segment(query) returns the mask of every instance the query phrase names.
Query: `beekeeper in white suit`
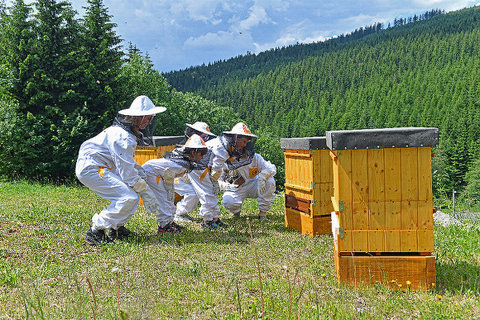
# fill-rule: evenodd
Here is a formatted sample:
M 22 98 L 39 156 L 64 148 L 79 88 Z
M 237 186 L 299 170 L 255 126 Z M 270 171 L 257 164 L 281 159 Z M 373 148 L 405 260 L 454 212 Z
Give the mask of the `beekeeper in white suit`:
M 157 212 L 158 234 L 173 233 L 177 233 L 181 232 L 183 228 L 174 222 L 175 208 L 174 200 L 175 196 L 174 181 L 175 177 L 181 177 L 194 168 L 195 164 L 201 161 L 203 157 L 207 152 L 207 146 L 200 136 L 193 134 L 184 145 L 176 148 L 171 152 L 167 152 L 163 158 L 149 160 L 142 166 L 147 176 L 146 182 L 152 190 L 161 206 Z
M 203 220 L 202 227 L 212 229 L 227 226 L 219 219 L 220 211 L 218 204 L 218 195 L 219 187 L 218 180 L 222 175 L 225 163 L 235 159 L 242 165 L 251 162 L 254 155 L 253 150 L 250 146 L 255 137 L 244 123 L 240 122 L 235 125 L 231 131 L 225 131 L 218 137 L 207 142 L 207 145 L 212 153 L 209 160 L 209 166 L 206 171 L 202 174 L 203 179 L 200 184 L 191 178 L 192 184 L 199 195 L 201 204 L 200 210 Z M 205 174 L 209 171 L 210 174 Z
M 222 205 L 235 216 L 239 218 L 243 203 L 246 198 L 258 198 L 259 218 L 262 222 L 268 220 L 266 213 L 270 208 L 275 197 L 274 193 L 276 189 L 274 177 L 276 173 L 276 169 L 275 165 L 263 159 L 261 155 L 255 152 L 253 146 L 257 137 L 251 133 L 243 123 L 239 123 L 229 132 L 223 134 L 232 140 L 231 144 L 236 143 L 237 155 L 231 157 L 225 161 L 224 168 L 224 173 L 219 181 L 221 189 L 225 190 L 222 201 Z
M 175 221 L 178 222 L 186 222 L 188 223 L 197 220 L 190 215 L 189 215 L 195 208 L 199 202 L 199 196 L 196 191 L 191 182 L 192 179 L 200 183 L 203 179 L 202 174 L 207 174 L 209 170 L 205 171 L 208 168 L 211 152 L 208 152 L 199 163 L 195 166 L 194 170 L 190 171 L 180 178 L 176 178 L 174 183 L 175 191 L 182 199 L 176 204 Z M 216 136 L 211 132 L 207 123 L 198 121 L 193 124 L 186 124 L 185 137 L 185 141 L 195 134 L 198 135 L 206 142 Z
M 143 176 L 142 169 L 134 162 L 134 155 L 137 143 L 143 139 L 142 130 L 151 124 L 156 114 L 164 112 L 167 108 L 157 106 L 146 96 L 137 96 L 128 109 L 121 110 L 112 125 L 96 136 L 86 141 L 81 145 L 76 165 L 76 175 L 80 181 L 98 195 L 103 198 L 111 201 L 110 205 L 99 213 L 95 214 L 92 219 L 92 225 L 85 234 L 86 241 L 93 245 L 103 244 L 116 239 L 126 238 L 131 232 L 124 226 L 136 210 L 141 196 L 145 205 L 147 212 L 156 213 L 160 207 L 152 191 L 148 186 Z M 109 236 L 104 232 L 109 229 Z
M 202 228 L 207 229 L 215 229 L 229 227 L 220 218 L 220 209 L 218 203 L 218 195 L 219 189 L 218 180 L 222 174 L 225 161 L 230 158 L 240 154 L 243 155 L 243 149 L 251 139 L 253 135 L 242 122 L 240 126 L 236 125 L 239 129 L 233 133 L 231 132 L 225 132 L 217 138 L 211 139 L 206 142 L 209 151 L 200 164 L 201 170 L 193 170 L 188 174 L 189 180 L 200 202 L 200 208 L 199 212 L 202 218 Z

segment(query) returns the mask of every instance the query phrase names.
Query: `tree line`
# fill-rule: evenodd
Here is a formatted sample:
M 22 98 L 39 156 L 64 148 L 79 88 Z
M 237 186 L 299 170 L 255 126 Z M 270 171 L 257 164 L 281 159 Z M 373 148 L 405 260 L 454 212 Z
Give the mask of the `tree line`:
M 230 108 L 220 106 L 195 94 L 178 92 L 171 87 L 160 72 L 155 69 L 148 55 L 141 52 L 131 43 L 126 50 L 121 46 L 122 39 L 115 33 L 115 26 L 102 0 L 86 0 L 85 13 L 80 18 L 68 1 L 39 0 L 27 5 L 24 0 L 15 0 L 10 7 L 0 2 L 0 177 L 11 179 L 20 178 L 53 181 L 66 181 L 74 178 L 74 168 L 77 152 L 81 143 L 110 125 L 118 110 L 126 108 L 137 95 L 146 94 L 157 104 L 166 106 L 168 110 L 157 117 L 156 135 L 183 135 L 185 123 L 200 120 L 208 122 L 213 130 L 221 131 L 230 128 L 237 119 L 234 111 Z
M 436 127 L 440 128 L 440 145 L 435 150 L 433 161 L 435 195 L 440 195 L 454 188 L 459 189 L 466 187 L 472 197 L 478 197 L 480 189 L 473 187 L 480 171 L 478 159 L 480 155 L 480 62 L 478 54 L 480 50 L 480 6 L 445 14 L 440 11 L 433 11 L 418 18 L 401 19 L 387 29 L 372 27 L 367 35 L 351 37 L 349 41 L 332 40 L 321 44 L 302 45 L 269 51 L 269 62 L 264 62 L 261 54 L 240 57 L 208 66 L 189 69 L 166 75 L 167 79 L 179 90 L 187 88 L 234 110 L 251 126 L 253 131 L 269 135 L 275 141 L 282 137 L 323 136 L 327 130 L 339 130 L 415 126 Z M 296 50 L 309 53 L 304 58 L 291 56 L 291 61 L 285 60 L 285 55 Z M 281 166 L 281 148 L 273 156 Z M 209 80 L 205 82 L 197 80 L 207 73 Z M 251 73 L 251 68 L 256 68 L 255 74 Z M 225 68 L 230 68 L 229 73 L 225 74 Z M 246 58 L 251 61 L 245 65 Z

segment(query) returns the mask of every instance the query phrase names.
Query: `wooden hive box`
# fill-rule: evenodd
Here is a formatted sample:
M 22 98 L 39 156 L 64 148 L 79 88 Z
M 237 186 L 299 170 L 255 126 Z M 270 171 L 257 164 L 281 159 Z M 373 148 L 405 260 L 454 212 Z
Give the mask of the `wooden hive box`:
M 304 138 L 284 138 L 280 140 L 281 146 L 284 150 L 285 162 L 285 223 L 287 227 L 290 227 L 310 236 L 331 233 L 331 213 L 333 210 L 331 199 L 333 192 L 333 184 L 332 165 L 325 137 L 308 137 Z
M 162 158 L 167 151 L 172 151 L 175 147 L 175 145 L 182 141 L 184 137 L 182 136 L 153 136 L 153 145 L 149 146 L 137 146 L 134 157 L 136 164 L 142 165 L 149 160 L 158 158 Z
M 400 277 L 398 266 L 410 265 L 423 266 L 420 270 L 412 267 L 408 281 L 416 283 L 422 288 L 435 282 L 434 275 L 431 271 L 434 246 L 433 237 L 433 211 L 432 192 L 431 147 L 438 145 L 438 128 L 394 128 L 344 131 L 327 131 L 327 145 L 332 150 L 334 190 L 332 200 L 335 210 L 332 214 L 332 226 L 336 255 L 336 264 L 340 282 L 352 282 L 347 277 L 353 269 L 366 271 L 357 273 L 356 282 L 370 283 L 373 278 L 388 278 L 393 281 Z M 378 264 L 381 259 L 382 275 L 373 276 L 373 266 Z

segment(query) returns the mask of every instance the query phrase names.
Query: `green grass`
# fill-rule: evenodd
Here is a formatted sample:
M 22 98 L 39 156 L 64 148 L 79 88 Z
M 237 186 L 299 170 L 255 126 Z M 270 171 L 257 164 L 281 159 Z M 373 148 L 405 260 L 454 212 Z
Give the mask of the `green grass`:
M 182 235 L 155 236 L 156 220 L 140 208 L 126 226 L 136 233 L 130 240 L 100 247 L 92 247 L 86 244 L 83 237 L 91 222 L 92 215 L 106 206 L 106 202 L 84 187 L 43 185 L 20 182 L 0 184 L 0 319 L 258 319 L 262 313 L 257 265 L 245 216 L 250 218 L 262 278 L 265 319 L 402 319 L 406 318 L 439 319 L 465 319 L 480 318 L 480 232 L 478 227 L 435 227 L 435 250 L 437 274 L 437 291 L 394 291 L 380 285 L 374 288 L 358 289 L 338 286 L 334 267 L 332 238 L 328 235 L 311 238 L 284 227 L 282 197 L 277 198 L 270 212 L 271 221 L 263 225 L 255 219 L 258 209 L 254 200 L 246 203 L 240 219 L 234 219 L 225 212 L 223 218 L 231 227 L 224 231 L 203 231 L 198 224 L 189 226 Z

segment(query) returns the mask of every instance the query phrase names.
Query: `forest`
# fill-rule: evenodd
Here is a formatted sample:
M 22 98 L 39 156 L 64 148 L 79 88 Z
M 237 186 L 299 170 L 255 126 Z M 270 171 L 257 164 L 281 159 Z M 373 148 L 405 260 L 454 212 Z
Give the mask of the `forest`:
M 86 0 L 85 14 L 80 18 L 68 1 L 38 0 L 28 5 L 24 0 L 15 0 L 11 6 L 0 3 L 0 179 L 11 180 L 22 179 L 58 183 L 75 182 L 74 167 L 80 144 L 110 125 L 118 110 L 127 108 L 137 95 L 148 95 L 156 104 L 166 106 L 168 111 L 157 117 L 156 135 L 182 135 L 186 124 L 202 119 L 208 122 L 213 130 L 219 131 L 229 129 L 237 121 L 236 114 L 232 109 L 220 106 L 195 94 L 178 92 L 171 87 L 159 71 L 155 70 L 149 57 L 138 50 L 134 44 L 129 44 L 128 48 L 122 48 L 120 36 L 116 34 L 114 24 L 102 0 Z
M 328 130 L 419 126 L 438 127 L 440 131 L 440 144 L 435 150 L 433 162 L 435 196 L 441 196 L 455 188 L 474 200 L 480 193 L 480 76 L 480 6 L 449 13 L 436 9 L 417 16 L 397 19 L 387 26 L 377 23 L 363 27 L 323 42 L 276 48 L 257 54 L 248 53 L 226 60 L 164 74 L 155 69 L 148 55 L 141 52 L 131 42 L 126 49 L 102 0 L 86 0 L 85 13 L 80 17 L 68 1 L 37 0 L 30 4 L 22 0 L 14 0 L 10 6 L 0 3 L 0 178 L 7 180 L 23 179 L 52 182 L 74 181 L 74 166 L 78 149 L 81 143 L 111 124 L 116 112 L 128 106 L 137 95 L 146 94 L 157 104 L 167 107 L 167 111 L 158 116 L 155 135 L 182 135 L 187 122 L 206 121 L 217 135 L 242 119 L 259 138 L 255 149 L 278 166 L 277 182 L 280 189 L 283 182 L 283 153 L 278 139 L 286 137 L 321 136 Z
M 445 195 L 453 189 L 462 190 L 467 198 L 478 199 L 480 174 L 480 100 L 480 6 L 445 14 L 442 10 L 433 10 L 422 15 L 398 20 L 387 27 L 378 24 L 356 30 L 350 34 L 319 43 L 278 48 L 257 55 L 249 54 L 206 66 L 200 66 L 165 74 L 167 81 L 179 91 L 188 90 L 235 110 L 254 131 L 275 141 L 282 137 L 324 136 L 326 130 L 405 127 L 436 127 L 440 129 L 440 144 L 435 150 L 433 161 L 434 179 L 433 184 L 436 196 Z M 280 147 L 270 146 L 266 152 L 280 166 L 282 158 Z

